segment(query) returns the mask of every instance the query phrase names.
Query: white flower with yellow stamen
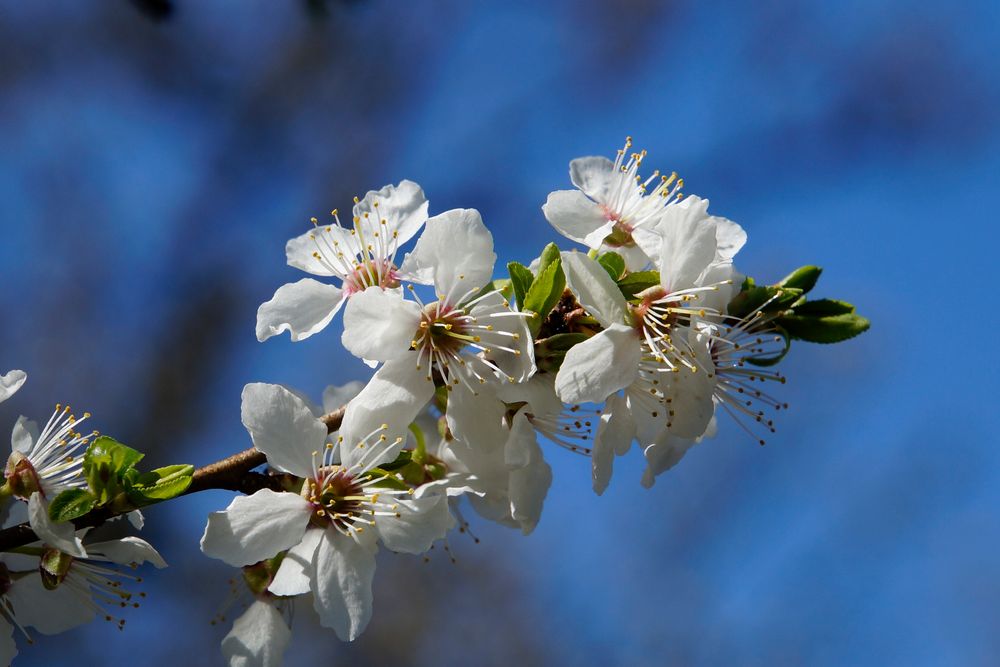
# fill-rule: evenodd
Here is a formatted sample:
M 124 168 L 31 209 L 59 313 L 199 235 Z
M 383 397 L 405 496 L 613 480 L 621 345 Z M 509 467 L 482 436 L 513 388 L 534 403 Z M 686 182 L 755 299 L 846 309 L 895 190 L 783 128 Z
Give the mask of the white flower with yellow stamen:
M 97 435 L 96 431 L 83 433 L 77 430 L 82 423 L 91 416 L 88 412 L 78 419 L 68 406 L 57 405 L 44 428 L 39 431 L 37 424 L 22 416 L 15 424 L 12 435 L 12 451 L 4 469 L 6 493 L 28 502 L 31 526 L 38 536 L 51 545 L 76 556 L 87 556 L 70 523 L 55 524 L 48 517 L 48 503 L 63 491 L 87 487 L 82 468 L 84 453 L 92 438 Z
M 340 432 L 328 443 L 327 427 L 298 396 L 278 385 L 250 384 L 243 391 L 242 419 L 257 449 L 266 454 L 270 465 L 302 479 L 301 492 L 277 492 L 267 489 L 234 500 L 225 511 L 210 514 L 201 544 L 203 552 L 238 567 L 262 561 L 288 550 L 268 591 L 286 597 L 311 592 L 322 623 L 344 640 L 356 639 L 371 617 L 371 587 L 378 541 L 394 552 L 423 553 L 454 524 L 444 495 L 414 498 L 412 491 L 372 469 L 396 457 L 403 445 L 408 426 L 425 404 L 408 391 L 376 378 L 348 405 Z
M 492 236 L 483 223 L 479 213 L 472 209 L 455 209 L 431 218 L 412 252 L 407 255 L 399 271 L 400 278 L 419 284 L 433 285 L 438 299 L 424 305 L 411 287 L 414 300 L 404 299 L 400 294 L 370 288 L 352 298 L 345 311 L 343 345 L 356 356 L 385 363 L 379 374 L 391 376 L 402 386 L 427 400 L 432 396 L 436 380 L 449 388 L 462 384 L 474 393 L 479 385 L 503 381 L 525 381 L 535 371 L 532 341 L 525 322 L 525 314 L 514 311 L 498 290 L 482 291 L 490 283 L 495 259 Z
M 683 183 L 676 174 L 662 175 L 657 171 L 644 181 L 638 172 L 647 152 L 628 153 L 633 143 L 630 136 L 614 161 L 600 156 L 577 158 L 570 163 L 570 178 L 577 189 L 551 192 L 542 208 L 545 217 L 560 233 L 595 250 L 613 250 L 624 256 L 629 270 L 641 270 L 649 263 L 658 243 L 654 230 L 667 210 L 677 204 Z
M 342 282 L 340 287 L 308 278 L 279 287 L 271 300 L 261 305 L 258 311 L 256 332 L 258 340 L 262 341 L 288 330 L 293 341 L 303 340 L 323 329 L 332 319 L 347 299 L 369 287 L 391 289 L 400 286 L 396 259 L 399 248 L 416 234 L 427 219 L 428 203 L 421 188 L 411 181 L 404 180 L 397 186 L 388 185 L 377 191 L 371 191 L 361 200 L 355 199 L 352 228 L 341 227 L 337 210 L 332 212 L 336 224 L 321 225 L 314 219 L 314 230 L 288 241 L 286 252 L 288 264 L 316 276 L 337 278 Z

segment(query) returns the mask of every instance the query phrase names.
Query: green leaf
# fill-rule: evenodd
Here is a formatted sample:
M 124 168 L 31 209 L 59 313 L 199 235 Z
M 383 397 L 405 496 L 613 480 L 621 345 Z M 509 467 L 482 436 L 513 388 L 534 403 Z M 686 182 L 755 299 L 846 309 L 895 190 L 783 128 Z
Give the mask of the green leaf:
M 603 266 L 613 280 L 617 281 L 622 278 L 626 268 L 625 261 L 623 257 L 617 253 L 610 251 L 599 257 L 597 261 Z
M 132 469 L 143 458 L 143 454 L 120 443 L 108 436 L 100 436 L 89 446 L 84 456 L 83 467 L 84 476 L 99 505 L 111 501 L 121 489 L 121 481 L 127 471 Z
M 588 334 L 572 332 L 574 333 L 563 333 L 557 334 L 538 340 L 535 345 L 536 355 L 543 356 L 555 352 L 565 353 L 573 346 L 586 340 L 589 338 Z
M 780 281 L 776 286 L 801 289 L 803 293 L 808 293 L 816 284 L 822 271 L 820 267 L 808 265 L 797 269 Z
M 633 272 L 618 281 L 618 287 L 626 299 L 630 299 L 640 292 L 649 288 L 660 284 L 660 278 L 659 271 L 649 271 Z
M 560 250 L 555 243 L 549 243 L 543 250 L 539 257 L 539 262 L 538 273 L 540 274 L 552 263 L 561 258 Z
M 820 300 L 807 301 L 799 305 L 794 308 L 794 314 L 799 316 L 814 317 L 824 317 L 854 313 L 855 309 L 853 305 L 843 301 L 828 299 L 818 299 Z
M 507 267 L 517 304 L 522 309 L 524 308 L 525 296 L 534 280 L 534 274 L 525 266 L 517 262 L 508 262 Z
M 513 294 L 513 287 L 511 281 L 508 279 L 496 279 L 487 285 L 493 290 L 499 290 L 501 295 L 506 299 L 510 300 Z
M 787 332 L 779 328 L 776 332 L 783 338 L 784 344 L 783 349 L 778 353 L 768 356 L 764 355 L 760 356 L 749 357 L 745 358 L 747 362 L 756 366 L 765 367 L 774 366 L 784 358 L 790 349 L 791 343 L 791 338 Z
M 189 464 L 177 464 L 155 469 L 145 473 L 127 475 L 125 482 L 129 499 L 139 505 L 170 499 L 182 494 L 191 484 L 194 466 Z
M 818 317 L 802 315 L 797 313 L 778 318 L 777 323 L 786 330 L 792 338 L 823 344 L 835 343 L 850 339 L 866 331 L 870 326 L 869 320 L 852 312 Z
M 545 266 L 534 280 L 526 294 L 522 310 L 531 311 L 535 314 L 526 321 L 533 336 L 537 334 L 544 320 L 562 296 L 566 283 L 565 276 L 561 267 L 561 260 L 557 254 L 554 259 Z
M 749 285 L 745 282 L 744 287 L 728 304 L 728 314 L 737 318 L 745 318 L 773 298 L 777 291 L 777 288 L 770 286 L 756 286 L 751 281 Z
M 90 512 L 96 504 L 97 499 L 89 490 L 76 488 L 66 490 L 57 495 L 51 502 L 48 509 L 50 519 L 54 522 L 59 523 L 73 520 Z

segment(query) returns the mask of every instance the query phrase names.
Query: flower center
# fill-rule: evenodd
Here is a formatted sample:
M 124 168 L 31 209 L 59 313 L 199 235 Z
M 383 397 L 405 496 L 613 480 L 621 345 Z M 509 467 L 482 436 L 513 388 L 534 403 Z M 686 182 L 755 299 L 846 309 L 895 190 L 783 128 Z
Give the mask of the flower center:
M 373 497 L 366 494 L 363 485 L 343 467 L 334 465 L 319 469 L 316 477 L 306 480 L 302 494 L 313 506 L 313 524 L 325 527 L 331 524 L 340 530 L 345 531 L 356 523 L 367 510 L 365 506 Z M 367 519 L 363 523 L 371 523 Z
M 363 291 L 368 287 L 377 286 L 383 289 L 397 288 L 401 284 L 397 274 L 397 268 L 389 259 L 373 258 L 357 264 L 354 270 L 344 276 L 343 289 L 347 296 Z

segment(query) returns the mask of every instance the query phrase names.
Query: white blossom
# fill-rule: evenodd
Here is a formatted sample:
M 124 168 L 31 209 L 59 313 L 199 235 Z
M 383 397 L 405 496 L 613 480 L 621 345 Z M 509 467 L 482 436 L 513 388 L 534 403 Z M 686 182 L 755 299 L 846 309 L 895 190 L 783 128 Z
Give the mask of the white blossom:
M 289 241 L 286 247 L 288 264 L 316 276 L 337 278 L 342 284 L 338 287 L 308 277 L 280 287 L 271 300 L 260 306 L 257 318 L 257 338 L 262 341 L 288 330 L 293 341 L 303 340 L 325 328 L 348 298 L 370 287 L 393 289 L 400 285 L 396 257 L 399 248 L 416 234 L 427 219 L 428 203 L 421 188 L 412 181 L 404 180 L 397 186 L 388 185 L 377 191 L 370 191 L 360 202 L 356 197 L 353 212 L 353 227 L 347 228 L 341 226 L 337 210 L 332 212 L 336 224 L 320 225 L 314 220 L 315 229 Z
M 335 442 L 328 442 L 327 428 L 300 398 L 281 386 L 252 383 L 244 389 L 242 416 L 256 448 L 265 453 L 271 465 L 304 480 L 299 493 L 263 489 L 250 496 L 236 498 L 225 511 L 211 514 L 202 541 L 202 551 L 237 567 L 252 564 L 288 550 L 268 591 L 276 595 L 296 595 L 311 592 L 320 621 L 344 640 L 354 640 L 365 627 L 371 615 L 371 588 L 378 542 L 394 552 L 423 553 L 454 524 L 444 496 L 413 498 L 412 490 L 399 488 L 372 469 L 395 458 L 402 447 L 407 427 L 424 405 L 412 393 L 372 382 L 350 403 Z

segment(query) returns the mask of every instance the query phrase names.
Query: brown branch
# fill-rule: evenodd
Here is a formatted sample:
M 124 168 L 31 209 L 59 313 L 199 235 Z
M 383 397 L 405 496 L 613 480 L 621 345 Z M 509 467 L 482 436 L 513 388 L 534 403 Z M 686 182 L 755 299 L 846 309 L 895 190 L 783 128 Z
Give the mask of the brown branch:
M 198 469 L 193 473 L 191 485 L 182 495 L 187 495 L 211 489 L 225 489 L 249 495 L 264 488 L 280 489 L 280 476 L 267 473 L 251 472 L 255 468 L 266 463 L 266 455 L 253 447 Z M 38 541 L 38 538 L 27 522 L 0 530 L 0 551 L 6 551 Z M 73 521 L 77 529 L 96 527 L 111 519 L 139 508 L 131 506 L 113 508 L 109 505 L 98 508 Z M 339 430 L 345 411 L 346 406 L 324 415 L 320 418 L 326 425 L 329 433 Z

